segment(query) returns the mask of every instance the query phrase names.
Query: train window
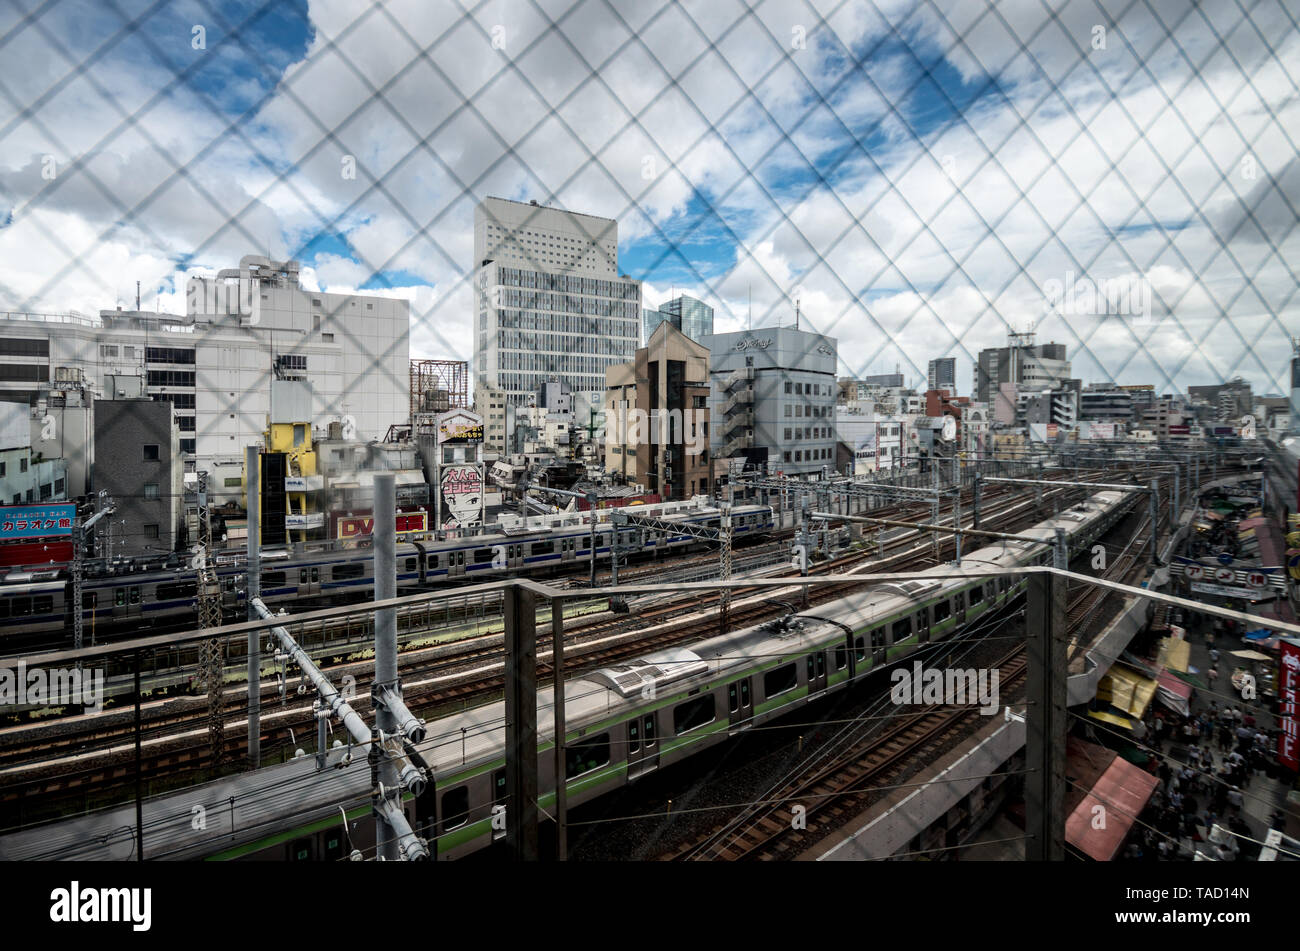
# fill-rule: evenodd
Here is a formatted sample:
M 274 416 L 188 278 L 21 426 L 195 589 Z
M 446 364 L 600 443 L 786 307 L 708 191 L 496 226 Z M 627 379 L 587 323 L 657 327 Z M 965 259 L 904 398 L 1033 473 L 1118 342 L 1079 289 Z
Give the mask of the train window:
M 48 595 L 38 596 L 33 598 L 33 613 L 38 615 L 52 612 L 53 608 L 53 597 Z
M 156 601 L 173 600 L 196 597 L 197 587 L 195 582 L 179 582 L 177 583 L 159 584 L 156 589 Z
M 871 645 L 873 649 L 879 649 L 884 647 L 886 642 L 885 637 L 885 628 L 881 627 L 871 630 Z
M 909 637 L 911 633 L 911 625 L 909 620 L 906 619 L 893 623 L 891 633 L 891 643 L 897 644 Z
M 643 732 L 644 738 L 644 743 L 647 750 L 652 749 L 655 745 L 656 740 L 655 719 L 654 715 L 645 716 L 643 722 L 644 728 Z M 742 683 L 742 704 L 748 704 L 748 682 L 747 680 Z
M 308 569 L 303 567 L 300 571 L 300 585 L 306 585 L 308 582 Z
M 554 552 L 554 541 L 540 541 L 531 544 L 530 551 L 530 555 L 537 555 Z
M 915 628 L 918 633 L 924 631 L 928 626 L 926 618 L 926 612 L 923 610 L 918 612 L 915 616 L 916 625 Z
M 347 563 L 333 566 L 331 578 L 335 581 L 359 578 L 363 576 L 365 571 L 365 566 L 361 563 Z
M 734 713 L 738 711 L 739 707 L 739 682 L 729 684 L 728 692 L 729 712 Z
M 140 587 L 136 586 L 132 586 L 129 590 L 131 604 L 139 604 L 141 599 Z
M 405 571 L 412 572 L 417 569 L 417 562 L 416 558 L 406 558 Z
M 628 750 L 629 754 L 638 752 L 640 748 L 640 731 L 639 729 L 640 717 L 635 717 L 627 723 L 628 739 Z
M 476 550 L 473 557 L 474 563 L 479 564 L 492 561 L 494 556 L 494 550 L 490 548 Z
M 282 571 L 273 571 L 260 573 L 260 584 L 263 589 L 284 586 L 286 583 L 286 573 Z M 305 584 L 305 569 L 303 572 L 303 581 Z
M 825 653 L 819 652 L 815 655 L 816 665 L 816 676 L 820 678 L 825 676 L 826 672 Z
M 860 662 L 866 660 L 866 651 L 863 637 L 856 637 L 854 643 L 856 660 Z M 878 629 L 872 633 L 873 645 L 874 647 L 876 634 L 884 630 Z
M 22 596 L 20 597 L 15 597 L 10 600 L 12 617 L 23 617 L 31 614 L 31 597 Z
M 341 860 L 344 855 L 344 836 L 342 830 L 331 829 L 323 833 L 322 840 L 324 847 L 324 859 L 328 861 Z
M 711 722 L 716 718 L 715 699 L 711 693 L 691 699 L 679 705 L 674 709 L 674 731 L 679 735 Z
M 319 567 L 314 567 L 310 569 L 310 579 L 312 584 L 318 583 L 320 579 L 320 571 Z
M 566 778 L 573 778 L 608 764 L 609 760 L 609 733 L 604 733 L 566 747 Z
M 126 606 L 126 592 L 125 588 L 116 588 L 114 592 L 114 606 Z
M 469 807 L 469 786 L 463 785 L 442 793 L 441 802 L 442 827 L 444 832 L 464 825 L 468 821 Z
M 950 617 L 951 613 L 951 608 L 947 599 L 933 604 L 933 619 L 936 624 Z
M 502 769 L 496 771 L 492 774 L 493 782 L 493 801 L 494 805 L 501 805 L 506 803 L 508 797 L 506 781 L 506 770 Z
M 997 591 L 996 586 L 996 581 L 988 581 L 983 587 L 983 596 L 985 601 L 992 601 L 996 596 Z
M 835 664 L 836 670 L 842 670 L 846 668 L 848 663 L 848 648 L 844 645 L 838 645 L 835 650 Z
M 289 857 L 291 861 L 311 861 L 312 857 L 312 844 L 310 839 L 300 839 L 292 842 Z
M 97 592 L 83 592 L 82 601 L 82 605 L 83 609 L 94 609 L 97 605 Z
M 792 689 L 797 685 L 797 671 L 796 664 L 790 663 L 774 669 L 764 674 L 764 684 L 765 696 L 769 698 Z
M 5 598 L 0 599 L 0 618 L 6 618 L 10 616 L 10 609 L 11 599 Z
M 807 679 L 810 683 L 815 677 L 815 655 L 811 654 L 806 657 L 806 673 Z

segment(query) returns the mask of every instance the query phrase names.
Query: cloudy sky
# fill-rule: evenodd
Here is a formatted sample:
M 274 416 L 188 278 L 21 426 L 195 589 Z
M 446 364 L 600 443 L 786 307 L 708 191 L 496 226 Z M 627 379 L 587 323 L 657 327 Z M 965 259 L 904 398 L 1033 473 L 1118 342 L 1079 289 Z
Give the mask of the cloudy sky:
M 961 390 L 970 387 L 972 355 L 1016 330 L 1064 343 L 1084 381 L 1150 382 L 1167 391 L 1242 375 L 1260 391 L 1285 392 L 1291 336 L 1300 336 L 1300 11 L 1276 0 L 1194 4 L 1180 0 L 963 0 L 959 3 L 704 0 L 663 6 L 632 0 L 396 0 L 388 3 L 176 0 L 10 0 L 0 15 L 0 309 L 48 313 L 130 305 L 140 279 L 146 305 L 182 313 L 185 275 L 228 267 L 250 252 L 300 259 L 310 286 L 341 291 L 359 288 L 412 300 L 412 356 L 472 358 L 469 284 L 474 204 L 485 195 L 527 199 L 618 219 L 620 270 L 644 281 L 648 305 L 688 292 L 716 307 L 718 330 L 792 322 L 797 299 L 805 325 L 838 338 L 842 376 L 893 371 L 923 380 L 929 357 L 956 355 Z M 1146 315 L 1097 315 L 1086 289 L 1150 289 Z

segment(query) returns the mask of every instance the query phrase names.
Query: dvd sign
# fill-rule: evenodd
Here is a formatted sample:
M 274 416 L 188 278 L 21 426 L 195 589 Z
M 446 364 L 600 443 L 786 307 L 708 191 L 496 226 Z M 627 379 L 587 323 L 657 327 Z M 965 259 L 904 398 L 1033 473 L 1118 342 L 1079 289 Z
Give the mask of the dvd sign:
M 373 533 L 374 521 L 373 516 L 349 516 L 339 518 L 336 524 L 336 537 L 341 540 L 353 540 L 370 537 Z M 426 513 L 422 512 L 396 513 L 395 518 L 397 535 L 421 533 L 427 530 L 427 520 Z

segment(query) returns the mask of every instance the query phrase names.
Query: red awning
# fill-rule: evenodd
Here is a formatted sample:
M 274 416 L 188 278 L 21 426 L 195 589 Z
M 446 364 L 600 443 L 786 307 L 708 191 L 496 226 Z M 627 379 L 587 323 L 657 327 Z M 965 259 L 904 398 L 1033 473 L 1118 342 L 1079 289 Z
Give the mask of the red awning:
M 1119 757 L 1115 757 L 1109 766 L 1071 813 L 1066 822 L 1066 841 L 1096 861 L 1111 861 L 1118 851 L 1132 825 L 1159 783 L 1158 777 Z M 1096 810 L 1100 805 L 1104 812 Z
M 1163 670 L 1158 679 L 1157 699 L 1167 707 L 1184 716 L 1188 716 L 1190 712 L 1189 701 L 1192 690 L 1191 686 L 1167 670 Z

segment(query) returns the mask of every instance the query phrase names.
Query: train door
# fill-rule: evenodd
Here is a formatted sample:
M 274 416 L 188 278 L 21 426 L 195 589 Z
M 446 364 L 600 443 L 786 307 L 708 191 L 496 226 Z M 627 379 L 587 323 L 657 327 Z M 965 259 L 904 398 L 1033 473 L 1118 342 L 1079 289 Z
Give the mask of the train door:
M 416 567 L 418 583 L 423 583 L 427 580 L 428 564 L 428 556 L 423 544 L 417 542 L 413 543 L 417 553 L 416 559 L 417 563 Z
M 313 565 L 299 568 L 298 587 L 298 597 L 317 596 L 320 592 L 320 566 Z
M 915 614 L 915 624 L 918 643 L 927 643 L 930 639 L 930 631 L 928 621 L 928 609 L 923 608 Z
M 728 690 L 728 696 L 730 723 L 732 727 L 745 726 L 752 720 L 753 712 L 752 694 L 750 678 L 746 677 L 729 685 Z
M 886 630 L 883 626 L 873 629 L 870 633 L 870 647 L 874 665 L 880 665 L 885 663 L 887 659 L 887 645 Z M 860 643 L 863 638 L 858 638 Z
M 825 651 L 818 651 L 806 657 L 806 673 L 809 695 L 824 690 L 827 685 L 827 669 Z
M 628 780 L 631 781 L 656 769 L 659 763 L 659 747 L 656 728 L 656 714 L 640 714 L 627 722 L 627 754 Z
M 448 551 L 448 578 L 465 576 L 465 550 Z
M 507 788 L 506 770 L 503 768 L 492 773 L 492 794 L 493 812 L 497 812 L 499 807 L 503 810 L 507 808 L 508 795 Z M 505 838 L 507 833 L 506 822 L 493 822 L 492 827 L 492 837 L 494 841 Z

